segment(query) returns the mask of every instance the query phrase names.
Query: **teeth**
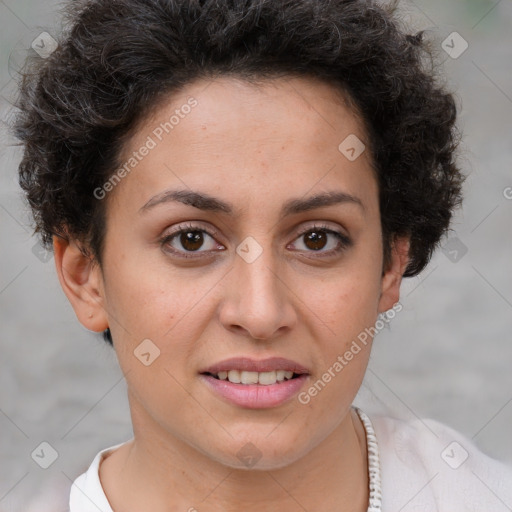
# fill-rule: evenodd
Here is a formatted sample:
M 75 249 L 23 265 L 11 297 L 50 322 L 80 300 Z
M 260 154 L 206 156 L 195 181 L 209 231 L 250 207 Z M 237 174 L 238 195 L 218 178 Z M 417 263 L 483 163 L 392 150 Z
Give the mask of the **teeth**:
M 253 372 L 244 371 L 240 372 L 240 382 L 243 384 L 257 384 L 258 382 L 258 372 Z
M 279 370 L 266 372 L 257 372 L 233 370 L 221 371 L 217 375 L 220 380 L 227 380 L 232 383 L 252 384 L 269 385 L 275 384 L 276 382 L 280 382 L 291 379 L 294 376 L 292 371 Z
M 240 383 L 241 381 L 240 372 L 237 370 L 230 370 L 227 376 L 229 381 L 233 383 Z
M 271 371 L 269 372 L 263 372 L 259 373 L 258 380 L 259 384 L 266 385 L 276 384 L 277 380 L 276 371 Z

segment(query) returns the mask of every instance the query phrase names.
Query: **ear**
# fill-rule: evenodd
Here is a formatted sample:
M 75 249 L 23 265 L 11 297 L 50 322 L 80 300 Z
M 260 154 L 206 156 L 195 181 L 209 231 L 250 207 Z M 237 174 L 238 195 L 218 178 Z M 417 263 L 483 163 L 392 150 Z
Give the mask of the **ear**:
M 384 312 L 390 309 L 399 301 L 401 281 L 409 260 L 410 239 L 407 237 L 400 237 L 394 239 L 392 243 L 390 259 L 389 263 L 382 277 L 381 288 L 378 311 L 380 313 Z
M 103 282 L 100 266 L 82 252 L 76 242 L 72 239 L 68 240 L 54 235 L 53 240 L 54 256 L 58 277 L 63 290 L 71 304 L 80 323 L 89 330 L 96 332 L 103 332 L 108 326 L 108 318 L 105 310 Z

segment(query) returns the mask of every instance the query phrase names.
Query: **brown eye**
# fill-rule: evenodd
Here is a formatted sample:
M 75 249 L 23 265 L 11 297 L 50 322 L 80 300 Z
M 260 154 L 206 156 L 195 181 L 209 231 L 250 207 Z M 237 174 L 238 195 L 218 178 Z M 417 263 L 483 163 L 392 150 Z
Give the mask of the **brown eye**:
M 336 231 L 326 226 L 312 226 L 301 232 L 293 245 L 296 250 L 312 253 L 316 252 L 323 256 L 331 256 L 338 253 L 352 245 L 351 239 L 341 232 Z
M 180 237 L 180 242 L 183 248 L 184 248 L 188 251 L 196 251 L 201 248 L 204 242 L 204 237 L 201 231 L 182 231 Z
M 206 229 L 193 225 L 186 226 L 180 226 L 177 230 L 161 239 L 160 242 L 163 250 L 175 256 L 185 258 L 189 258 L 205 256 L 211 256 L 211 252 L 216 249 L 224 249 L 224 247 L 215 241 L 216 232 L 211 233 Z
M 328 238 L 325 232 L 319 231 L 312 231 L 304 235 L 305 241 L 305 245 L 310 249 L 315 250 L 319 250 L 324 248 L 327 243 Z

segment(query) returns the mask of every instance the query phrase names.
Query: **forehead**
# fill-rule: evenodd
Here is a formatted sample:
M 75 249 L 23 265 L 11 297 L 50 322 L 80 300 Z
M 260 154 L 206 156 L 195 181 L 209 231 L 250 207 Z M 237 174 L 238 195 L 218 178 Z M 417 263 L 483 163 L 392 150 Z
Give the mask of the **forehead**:
M 247 138 L 247 129 L 265 128 L 269 142 L 292 136 L 299 136 L 317 143 L 329 132 L 337 138 L 345 133 L 358 133 L 366 139 L 364 127 L 359 115 L 355 114 L 355 105 L 342 89 L 316 79 L 301 77 L 285 77 L 249 82 L 237 77 L 223 76 L 212 80 L 201 79 L 188 85 L 177 94 L 159 102 L 153 110 L 153 117 L 147 120 L 146 125 L 159 121 L 165 113 L 184 106 L 189 98 L 193 97 L 197 100 L 199 108 L 194 109 L 194 115 L 187 116 L 187 126 L 207 132 L 198 134 L 205 143 L 211 135 L 220 135 L 222 131 L 233 141 L 239 139 L 246 143 L 251 141 L 252 137 Z M 179 136 L 183 130 L 173 130 L 173 135 Z
M 117 188 L 125 191 L 140 207 L 154 194 L 162 191 L 166 185 L 178 185 L 195 189 L 223 190 L 228 193 L 238 187 L 238 194 L 248 198 L 256 192 L 266 193 L 269 197 L 293 188 L 297 194 L 304 194 L 318 183 L 321 189 L 341 182 L 355 193 L 373 174 L 369 152 L 364 150 L 356 160 L 347 159 L 346 145 L 369 143 L 362 121 L 348 105 L 339 89 L 319 81 L 303 78 L 283 78 L 263 81 L 256 84 L 230 77 L 222 77 L 214 80 L 198 80 L 162 101 L 152 110 L 152 114 L 139 124 L 134 134 L 125 147 L 120 159 L 122 163 L 128 162 L 139 149 L 149 145 L 151 148 Z

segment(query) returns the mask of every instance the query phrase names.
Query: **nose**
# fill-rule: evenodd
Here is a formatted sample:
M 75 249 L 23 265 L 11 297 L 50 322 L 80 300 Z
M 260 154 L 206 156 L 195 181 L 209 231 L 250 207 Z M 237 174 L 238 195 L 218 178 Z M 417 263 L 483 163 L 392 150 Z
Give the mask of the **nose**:
M 294 294 L 282 270 L 283 266 L 278 263 L 270 248 L 265 248 L 256 260 L 249 262 L 237 254 L 233 263 L 234 267 L 225 278 L 225 294 L 220 307 L 219 318 L 225 328 L 256 340 L 270 340 L 285 333 L 293 328 L 297 320 L 296 312 L 293 306 L 293 300 Z

